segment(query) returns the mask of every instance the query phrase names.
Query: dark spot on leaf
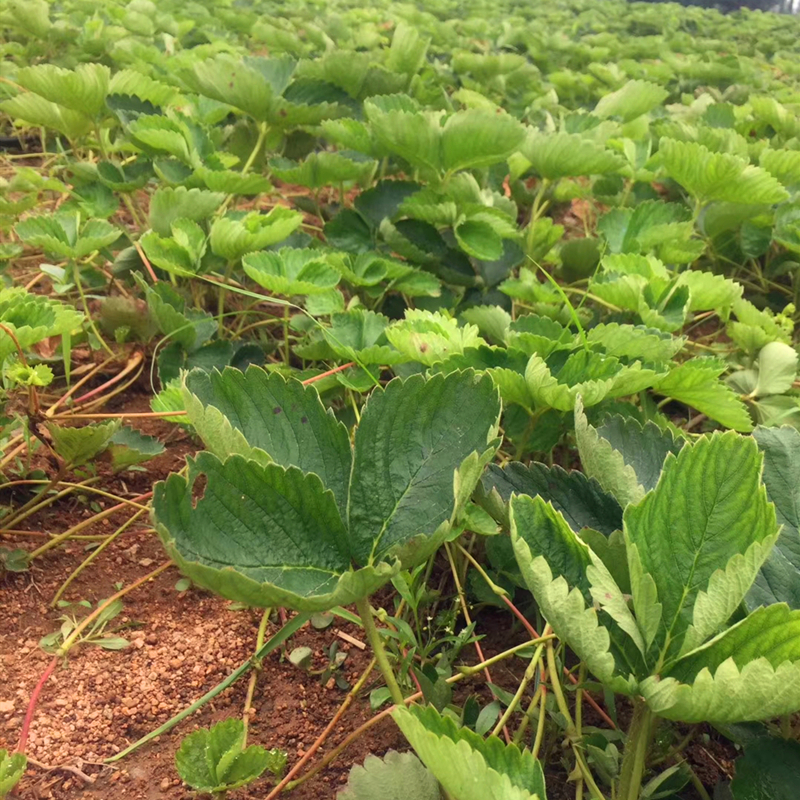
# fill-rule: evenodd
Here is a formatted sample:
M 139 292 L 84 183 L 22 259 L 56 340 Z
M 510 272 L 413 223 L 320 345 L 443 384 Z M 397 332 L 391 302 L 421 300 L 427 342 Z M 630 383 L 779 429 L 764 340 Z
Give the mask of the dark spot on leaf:
M 281 407 L 277 406 L 273 408 L 273 413 L 276 415 L 280 414 L 282 411 Z
M 282 117 L 286 117 L 287 116 L 287 112 L 285 109 L 281 109 L 278 114 Z
M 308 422 L 308 418 L 305 416 L 304 415 L 301 419 L 301 424 L 302 422 L 304 424 Z
M 427 352 L 428 348 L 428 345 L 424 343 L 421 343 L 419 347 L 420 352 L 423 353 Z

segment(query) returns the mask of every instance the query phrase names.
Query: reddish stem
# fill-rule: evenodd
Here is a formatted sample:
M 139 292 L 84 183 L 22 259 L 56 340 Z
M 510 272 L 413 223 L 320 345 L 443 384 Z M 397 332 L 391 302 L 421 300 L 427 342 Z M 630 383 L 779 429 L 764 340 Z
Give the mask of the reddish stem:
M 347 363 L 336 367 L 320 374 L 312 377 L 301 382 L 303 385 L 307 385 L 351 367 L 355 366 L 355 362 L 349 362 Z
M 58 658 L 56 655 L 51 661 L 39 680 L 32 693 L 22 727 L 19 742 L 17 748 L 17 752 L 23 753 L 27 744 L 28 735 L 39 697 L 45 684 L 54 671 L 58 663 Z
M 146 268 L 153 282 L 153 283 L 157 283 L 158 279 L 154 271 L 150 262 L 147 258 L 139 242 L 137 241 L 133 241 L 133 244 L 139 256 Z
M 78 398 L 74 399 L 75 404 L 81 403 L 101 393 L 121 380 L 132 371 L 136 369 L 143 360 L 143 354 L 137 351 L 129 360 L 124 369 L 114 377 L 97 387 Z
M 502 596 L 502 598 L 512 612 L 521 622 L 533 640 L 540 637 L 527 620 L 522 613 L 506 596 Z M 584 692 L 584 696 L 586 700 L 609 726 L 613 729 L 618 728 L 613 721 L 588 692 Z M 563 671 L 573 685 L 577 685 L 578 681 L 572 673 L 564 666 Z

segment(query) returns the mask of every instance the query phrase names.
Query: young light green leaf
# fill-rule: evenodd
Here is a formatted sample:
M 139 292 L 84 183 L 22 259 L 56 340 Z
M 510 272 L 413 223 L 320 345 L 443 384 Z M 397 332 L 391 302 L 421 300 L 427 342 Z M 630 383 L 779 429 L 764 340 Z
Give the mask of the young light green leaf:
M 422 310 L 410 309 L 406 311 L 405 318 L 386 328 L 386 337 L 395 348 L 409 358 L 427 365 L 432 365 L 464 350 L 485 344 L 474 325 L 459 326 L 458 321 L 447 316 L 441 312 L 433 312 Z
M 302 224 L 302 214 L 279 205 L 265 215 L 257 212 L 251 212 L 243 216 L 235 216 L 229 215 L 215 219 L 210 232 L 210 244 L 213 252 L 230 262 L 238 261 L 247 253 L 264 249 L 283 240 L 296 230 Z
M 462 800 L 546 800 L 544 777 L 540 764 L 527 750 L 522 751 L 515 745 L 506 745 L 496 737 L 485 739 L 466 728 L 457 728 L 453 720 L 441 716 L 434 707 L 397 709 L 393 714 L 395 721 L 422 760 L 449 794 Z
M 783 604 L 775 604 L 755 611 L 704 646 L 686 655 L 661 675 L 648 678 L 639 687 L 651 709 L 662 717 L 688 722 L 707 721 L 720 723 L 766 719 L 795 711 L 800 707 L 800 611 L 791 611 Z
M 599 118 L 620 117 L 624 122 L 628 122 L 648 112 L 661 105 L 668 95 L 668 91 L 661 86 L 642 80 L 630 80 L 619 89 L 604 96 L 600 99 L 592 113 Z
M 659 634 L 659 645 L 663 652 L 675 654 L 680 650 L 687 630 L 693 623 L 694 606 L 700 592 L 711 590 L 717 603 L 727 604 L 724 594 L 737 595 L 740 603 L 747 590 L 735 571 L 728 576 L 718 571 L 738 554 L 743 556 L 753 543 L 772 539 L 777 533 L 774 507 L 768 502 L 765 489 L 760 483 L 761 457 L 753 440 L 727 431 L 684 446 L 676 457 L 668 457 L 656 488 L 637 504 L 628 506 L 624 513 L 624 530 L 627 542 L 635 545 L 643 571 L 653 577 L 663 612 L 662 628 Z M 698 491 L 702 492 L 703 504 L 694 502 Z M 725 585 L 710 589 L 712 579 Z M 706 607 L 703 613 L 713 617 L 715 612 Z M 629 560 L 631 571 L 636 566 Z
M 278 251 L 266 251 L 246 254 L 241 261 L 246 274 L 261 286 L 270 291 L 283 296 L 307 295 L 327 292 L 339 283 L 340 275 L 334 267 L 329 264 L 324 253 L 320 251 L 283 248 Z
M 114 435 L 122 424 L 120 419 L 113 419 L 102 423 L 93 423 L 80 428 L 64 426 L 51 422 L 45 424 L 53 442 L 52 446 L 56 453 L 71 467 L 80 466 L 86 463 L 105 450 Z
M 201 729 L 183 738 L 175 757 L 176 768 L 182 779 L 196 790 L 215 794 L 227 791 L 249 784 L 258 778 L 274 761 L 274 754 L 257 745 L 243 748 L 245 739 L 244 724 L 240 719 L 232 718 L 218 723 L 209 729 Z
M 337 794 L 336 800 L 440 800 L 441 796 L 437 780 L 413 753 L 400 753 L 390 750 L 382 759 L 372 755 L 367 756 L 362 766 L 355 764 L 350 771 L 347 786 Z
M 0 749 L 0 797 L 5 798 L 11 792 L 22 777 L 27 767 L 27 757 L 22 753 L 17 752 L 9 754 L 8 750 L 4 749 Z

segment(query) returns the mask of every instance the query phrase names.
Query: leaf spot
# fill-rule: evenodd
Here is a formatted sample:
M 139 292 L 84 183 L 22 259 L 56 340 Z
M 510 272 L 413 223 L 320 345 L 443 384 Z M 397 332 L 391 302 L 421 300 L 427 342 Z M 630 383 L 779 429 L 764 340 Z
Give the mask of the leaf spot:
M 276 415 L 280 414 L 282 411 L 282 410 L 280 406 L 277 406 L 273 408 L 273 413 Z

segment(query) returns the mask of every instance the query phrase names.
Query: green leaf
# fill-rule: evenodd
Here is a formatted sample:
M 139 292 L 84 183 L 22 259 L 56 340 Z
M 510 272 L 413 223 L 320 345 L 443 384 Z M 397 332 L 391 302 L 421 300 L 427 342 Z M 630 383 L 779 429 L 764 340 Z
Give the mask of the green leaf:
M 447 120 L 441 132 L 442 166 L 448 172 L 490 166 L 503 161 L 520 147 L 525 137 L 525 128 L 508 113 L 475 108 L 454 113 Z
M 716 200 L 730 202 L 745 202 L 749 204 L 774 204 L 788 199 L 788 194 L 781 184 L 765 170 L 751 165 L 740 157 L 723 153 L 713 153 L 704 146 L 694 142 L 682 142 L 671 139 L 661 139 L 659 151 L 666 172 L 702 204 Z
M 260 122 L 267 122 L 278 108 L 278 99 L 288 85 L 296 63 L 288 59 L 267 59 L 261 58 L 241 59 L 229 54 L 220 54 L 195 63 L 191 70 L 183 73 L 182 78 L 193 91 L 244 112 Z
M 278 251 L 250 253 L 242 258 L 242 265 L 247 275 L 257 283 L 271 292 L 287 297 L 320 293 L 332 289 L 339 283 L 340 275 L 327 261 L 324 253 L 310 249 L 304 250 L 284 248 Z
M 390 323 L 389 319 L 380 314 L 360 308 L 355 308 L 348 311 L 332 315 L 330 328 L 323 328 L 322 334 L 330 347 L 339 357 L 366 365 L 375 364 L 389 365 L 404 362 L 406 357 L 389 345 L 385 335 L 385 330 Z
M 690 294 L 690 302 L 689 307 L 691 311 L 716 310 L 719 314 L 723 309 L 728 308 L 741 298 L 743 291 L 742 285 L 720 275 L 689 269 L 681 273 L 678 277 L 677 285 L 689 287 Z
M 384 562 L 372 567 L 352 571 L 347 534 L 332 493 L 325 489 L 319 477 L 273 463 L 263 465 L 234 454 L 223 463 L 209 453 L 201 453 L 192 464 L 190 480 L 176 474 L 156 485 L 153 503 L 156 526 L 164 546 L 190 580 L 224 597 L 258 607 L 281 605 L 304 611 L 323 611 L 337 605 L 347 605 L 374 592 L 393 575 L 394 565 Z M 199 474 L 205 475 L 207 485 L 203 497 L 193 505 L 192 484 Z
M 50 5 L 44 0 L 8 0 L 6 8 L 9 13 L 2 18 L 4 25 L 21 28 L 25 32 L 41 39 L 50 33 L 52 24 L 49 18 Z
M 213 252 L 230 262 L 236 262 L 247 253 L 267 248 L 285 239 L 302 224 L 303 215 L 278 204 L 265 215 L 253 211 L 239 218 L 229 215 L 215 219 L 210 232 L 210 244 Z
M 631 465 L 626 463 L 622 453 L 613 447 L 609 441 L 599 435 L 596 429 L 590 425 L 584 411 L 582 398 L 578 397 L 575 406 L 575 430 L 578 449 L 583 470 L 588 476 L 597 480 L 603 489 L 614 497 L 624 509 L 628 504 L 640 501 L 645 496 L 645 489 L 639 482 L 636 472 Z
M 134 69 L 121 69 L 111 76 L 108 91 L 110 95 L 123 95 L 134 96 L 155 106 L 165 107 L 176 105 L 180 99 L 178 91 L 171 85 L 158 81 L 147 75 Z
M 426 381 L 420 376 L 390 382 L 383 391 L 374 391 L 365 405 L 355 438 L 353 465 L 348 504 L 348 521 L 354 556 L 359 563 L 371 563 L 399 551 L 414 564 L 426 556 L 433 544 L 438 545 L 437 532 L 455 518 L 478 482 L 482 469 L 473 475 L 471 465 L 472 459 L 491 457 L 499 422 L 500 400 L 491 378 L 469 371 L 434 376 Z M 468 403 L 470 415 L 462 413 Z
M 488 223 L 476 220 L 466 220 L 454 226 L 453 231 L 458 244 L 467 254 L 484 261 L 495 261 L 503 255 L 503 243 L 501 238 Z
M 243 196 L 252 196 L 269 193 L 273 188 L 267 178 L 256 174 L 243 174 L 239 172 L 230 170 L 212 170 L 202 166 L 195 169 L 194 175 L 202 180 L 206 187 L 211 191 Z
M 22 777 L 27 767 L 27 757 L 22 753 L 16 752 L 11 754 L 5 749 L 0 749 L 0 797 L 6 797 L 13 789 Z
M 132 466 L 143 463 L 163 453 L 165 449 L 163 444 L 156 438 L 142 433 L 132 428 L 126 426 L 117 430 L 111 438 L 108 448 L 112 461 L 112 466 L 115 472 L 125 470 Z
M 169 236 L 172 224 L 176 219 L 185 218 L 199 223 L 210 217 L 225 200 L 225 194 L 198 189 L 187 189 L 183 187 L 160 187 L 151 198 L 149 214 L 149 225 L 154 231 L 162 236 Z
M 447 317 L 444 313 L 413 309 L 408 309 L 405 314 L 405 318 L 386 328 L 385 333 L 388 340 L 395 348 L 409 358 L 427 365 L 432 365 L 456 354 L 463 353 L 465 349 L 476 347 L 485 344 L 474 325 L 459 326 L 458 320 Z
M 393 714 L 393 718 L 423 762 L 449 794 L 462 800 L 546 800 L 543 772 L 541 766 L 528 750 L 521 750 L 515 745 L 506 745 L 497 737 L 483 738 L 466 728 L 457 728 L 453 720 L 442 716 L 432 707 L 423 708 L 416 706 L 409 709 L 397 709 Z
M 603 215 L 598 222 L 598 231 L 602 233 L 608 243 L 609 253 L 644 253 L 673 236 L 673 224 L 692 220 L 686 205 L 656 201 L 648 201 L 638 204 L 634 209 L 624 208 L 614 209 Z
M 77 141 L 87 134 L 93 127 L 92 120 L 81 112 L 68 109 L 32 93 L 25 93 L 6 100 L 0 103 L 0 109 L 15 120 L 36 127 L 43 127 L 54 130 L 64 135 L 71 141 Z
M 231 718 L 218 723 L 208 730 L 202 729 L 184 737 L 175 757 L 176 768 L 182 780 L 198 791 L 212 793 L 224 792 L 249 784 L 258 778 L 269 765 L 271 758 L 265 749 L 255 744 L 243 750 L 245 735 L 243 722 L 239 719 Z
M 744 404 L 733 391 L 717 379 L 727 368 L 725 364 L 714 359 L 698 358 L 684 363 L 672 368 L 667 376 L 657 381 L 654 388 L 657 393 L 686 404 L 705 414 L 710 418 L 736 431 L 749 432 L 754 427 Z
M 340 153 L 323 151 L 311 153 L 303 162 L 298 164 L 285 158 L 275 158 L 270 160 L 270 168 L 274 176 L 282 182 L 317 189 L 331 185 L 369 180 L 377 165 L 374 160 L 349 158 Z
M 662 717 L 689 722 L 706 721 L 718 723 L 760 720 L 795 712 L 800 706 L 800 611 L 791 611 L 782 603 L 758 609 L 702 647 L 686 655 L 661 675 L 646 679 L 639 687 L 650 708 Z
M 416 28 L 400 20 L 396 25 L 393 35 L 387 63 L 388 68 L 394 72 L 402 73 L 410 76 L 416 74 L 425 62 L 426 53 L 430 43 L 430 38 L 422 36 Z
M 20 85 L 46 99 L 61 106 L 84 114 L 91 118 L 97 118 L 105 108 L 105 101 L 109 86 L 110 70 L 107 65 L 88 63 L 79 65 L 75 70 L 68 70 L 47 63 L 20 69 L 17 74 L 16 80 Z
M 762 150 L 759 159 L 760 166 L 776 178 L 785 186 L 790 186 L 800 183 L 800 151 L 784 149 L 773 149 L 767 148 Z
M 713 634 L 724 624 L 744 597 L 778 534 L 774 508 L 767 500 L 766 491 L 760 481 L 761 457 L 754 441 L 731 432 L 706 437 L 685 445 L 677 455 L 668 457 L 656 488 L 637 504 L 628 506 L 624 513 L 624 531 L 629 548 L 634 547 L 642 570 L 653 578 L 663 611 L 663 620 L 659 638 L 659 648 L 674 655 L 680 650 L 684 639 L 701 641 Z M 634 566 L 628 553 L 632 577 Z M 695 502 L 700 493 L 703 503 Z
M 269 373 L 257 366 L 251 366 L 244 372 L 227 366 L 223 371 L 194 369 L 185 376 L 184 401 L 191 422 L 207 448 L 222 460 L 233 453 L 267 464 L 272 461 L 284 467 L 296 466 L 305 473 L 315 473 L 333 494 L 343 516 L 346 511 L 347 491 L 352 459 L 347 428 L 324 408 L 317 391 L 312 386 L 306 387 L 296 380 L 287 380 L 278 373 Z
M 670 453 L 677 455 L 684 443 L 682 439 L 676 439 L 671 432 L 660 428 L 652 422 L 647 422 L 643 425 L 633 418 L 614 415 L 606 417 L 595 429 L 598 435 L 612 446 L 633 469 L 639 484 L 647 491 L 656 487 L 666 458 Z
M 576 536 L 559 512 L 541 498 L 516 495 L 510 501 L 510 529 L 516 559 L 526 584 L 534 596 L 544 616 L 558 636 L 568 643 L 595 676 L 616 691 L 630 693 L 634 688 L 636 670 L 612 642 L 609 617 L 599 618 L 599 610 L 595 607 L 588 574 L 590 566 L 597 570 L 601 563 L 583 541 Z M 608 573 L 604 594 L 610 597 L 614 594 L 622 596 Z M 626 666 L 630 674 L 624 676 Z
M 511 462 L 502 468 L 492 463 L 483 478 L 483 487 L 488 492 L 496 490 L 504 502 L 508 502 L 513 494 L 541 497 L 562 514 L 574 532 L 578 532 L 585 528 L 590 528 L 608 535 L 622 527 L 622 510 L 614 498 L 604 492 L 596 481 L 577 471 L 566 471 L 558 466 L 550 467 L 536 462 L 526 465 L 516 462 Z
M 685 341 L 683 337 L 672 336 L 657 329 L 612 322 L 599 324 L 587 332 L 587 341 L 601 345 L 607 354 L 618 358 L 637 359 L 651 363 L 671 360 L 681 349 Z
M 353 765 L 350 771 L 347 786 L 337 794 L 336 800 L 440 800 L 441 796 L 436 778 L 425 767 L 416 756 L 410 753 L 401 753 L 391 750 L 381 759 L 369 754 L 362 765 Z
M 660 106 L 670 93 L 662 87 L 644 80 L 630 80 L 615 92 L 605 95 L 600 99 L 592 113 L 599 118 L 620 117 L 623 122 L 628 122 Z
M 743 754 L 735 761 L 735 776 L 730 787 L 733 800 L 794 800 L 800 778 L 800 745 L 797 741 L 770 737 L 762 737 L 746 745 Z
M 778 540 L 745 599 L 745 606 L 751 611 L 761 605 L 784 602 L 792 609 L 800 608 L 800 435 L 796 429 L 785 426 L 778 428 L 756 427 L 753 435 L 764 457 L 763 480 L 769 500 L 775 504 L 777 521 L 782 527 Z
M 93 423 L 80 428 L 62 426 L 49 421 L 45 426 L 51 436 L 55 452 L 70 466 L 81 466 L 106 449 L 112 438 L 121 425 L 121 420 L 116 419 L 101 423 Z
M 217 329 L 216 320 L 208 313 L 195 309 L 186 310 L 184 301 L 170 285 L 165 282 L 149 285 L 141 281 L 140 286 L 143 286 L 150 314 L 157 324 L 159 329 L 170 341 L 179 343 L 186 352 L 191 352 L 199 347 L 209 339 Z
M 566 177 L 601 174 L 617 171 L 625 164 L 624 159 L 581 135 L 560 132 L 556 133 L 544 133 L 532 132 L 520 148 L 523 155 L 541 177 L 550 180 L 556 180 Z

